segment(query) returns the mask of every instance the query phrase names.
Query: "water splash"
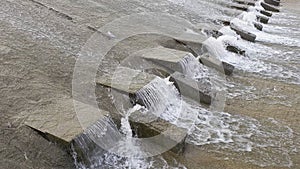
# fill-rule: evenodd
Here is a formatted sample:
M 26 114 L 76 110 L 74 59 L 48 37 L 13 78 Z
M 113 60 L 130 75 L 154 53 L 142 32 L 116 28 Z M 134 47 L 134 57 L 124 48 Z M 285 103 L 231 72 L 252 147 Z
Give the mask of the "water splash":
M 203 113 L 200 113 L 197 122 L 197 126 L 192 134 L 188 138 L 189 143 L 197 145 L 210 145 L 209 151 L 220 153 L 235 159 L 241 160 L 261 166 L 285 166 L 289 167 L 293 165 L 293 163 L 290 158 L 290 155 L 297 150 L 294 143 L 293 131 L 285 125 L 278 122 L 273 119 L 266 119 L 261 122 L 255 119 L 248 117 L 235 115 L 231 115 L 227 113 L 217 112 L 207 112 Z
M 205 80 L 208 82 L 209 82 L 209 78 L 211 75 L 209 72 L 209 71 L 204 65 L 200 63 L 198 59 L 191 55 L 187 55 L 187 56 L 183 58 L 180 62 L 180 64 L 183 70 L 183 73 L 189 77 L 196 80 Z
M 155 114 L 156 116 L 176 125 L 181 128 L 187 129 L 188 131 L 192 130 L 194 123 L 194 117 L 196 116 L 196 112 L 189 108 L 188 104 L 182 99 L 178 91 L 171 81 L 169 81 L 169 78 L 163 79 L 158 77 L 150 83 L 145 86 L 137 93 L 137 97 L 142 100 L 147 109 L 147 113 Z
M 180 106 L 174 106 L 175 103 L 179 103 L 180 97 L 174 86 L 165 79 L 159 79 L 154 83 L 146 87 L 147 89 L 139 97 L 152 100 L 145 106 L 150 110 L 162 110 L 153 107 L 168 107 L 161 113 L 160 117 L 179 127 L 188 127 L 189 129 L 188 143 L 198 145 L 211 145 L 215 148 L 211 150 L 221 153 L 237 153 L 250 153 L 245 155 L 245 161 L 262 166 L 268 166 L 272 165 L 281 166 L 291 166 L 292 164 L 288 152 L 292 152 L 295 148 L 293 142 L 294 137 L 293 132 L 290 128 L 272 119 L 268 119 L 260 121 L 246 116 L 232 115 L 228 113 L 220 112 L 215 112 L 209 111 L 198 105 L 193 105 L 181 100 Z M 182 117 L 182 113 L 177 113 L 183 110 L 186 114 L 184 118 Z M 158 94 L 149 95 L 149 91 L 151 91 Z M 238 156 L 233 155 L 232 157 L 238 159 Z M 161 101 L 156 96 L 163 98 Z M 276 153 L 281 155 L 274 157 Z M 162 93 L 167 96 L 161 96 Z M 270 150 L 273 154 L 270 156 Z M 170 92 L 169 95 L 166 91 Z M 256 154 L 253 156 L 250 154 Z M 194 125 L 191 124 L 192 121 Z
M 235 66 L 235 68 L 240 70 L 249 72 L 254 73 L 267 78 L 276 78 L 279 80 L 294 84 L 300 84 L 299 70 L 292 66 L 295 64 L 288 64 L 292 62 L 298 63 L 299 61 L 294 54 L 288 51 L 284 52 L 279 49 L 274 49 L 271 47 L 265 46 L 257 43 L 253 43 L 239 39 L 235 36 L 232 36 L 232 33 L 230 31 L 229 35 L 224 35 L 216 39 L 211 37 L 204 42 L 204 44 L 207 48 L 210 53 L 214 56 L 225 62 L 229 63 Z M 246 57 L 230 52 L 226 50 L 226 44 L 228 43 L 238 47 L 246 51 Z M 223 33 L 229 32 L 227 28 L 223 28 Z

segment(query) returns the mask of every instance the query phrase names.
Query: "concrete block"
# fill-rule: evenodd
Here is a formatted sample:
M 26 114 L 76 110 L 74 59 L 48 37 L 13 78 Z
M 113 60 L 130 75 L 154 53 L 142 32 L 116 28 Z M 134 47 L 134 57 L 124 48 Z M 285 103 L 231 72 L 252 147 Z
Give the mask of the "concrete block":
M 264 10 L 259 10 L 260 13 L 268 17 L 271 17 L 272 15 L 272 13 Z
M 201 52 L 202 54 L 202 42 L 203 42 L 208 38 L 205 36 L 203 37 L 206 37 L 200 40 L 202 41 L 194 39 L 190 40 L 180 39 L 182 38 L 178 38 L 174 39 L 178 41 L 179 42 L 180 42 L 185 45 L 190 49 L 192 50 L 194 55 L 196 56 L 200 54 Z
M 151 61 L 164 67 L 170 71 L 168 72 L 173 72 L 175 71 L 182 72 L 184 71 L 182 67 L 180 62 L 186 57 L 194 57 L 191 53 L 183 51 L 176 50 L 163 47 L 156 47 L 158 48 L 147 49 L 142 51 L 136 54 L 143 58 L 149 61 Z
M 209 36 L 213 36 L 211 37 L 217 38 L 223 35 L 224 34 L 217 30 L 211 30 L 205 29 L 202 31 L 208 35 Z
M 204 60 L 203 63 L 200 58 L 199 62 L 209 67 L 212 67 L 226 74 L 226 75 L 230 75 L 233 72 L 234 66 L 231 65 L 231 64 L 224 62 L 222 62 L 216 58 L 212 59 L 214 60 L 208 61 Z M 185 45 L 191 50 L 193 51 L 193 55 L 197 56 L 202 55 L 206 52 L 202 47 L 202 43 L 201 45 L 197 43 L 188 45 L 183 42 L 181 42 Z M 222 68 L 219 68 L 218 63 L 219 63 L 219 61 Z M 179 71 L 177 72 L 181 72 L 183 71 Z
M 263 27 L 262 24 L 256 23 L 254 23 L 254 27 L 259 30 L 262 31 Z
M 148 138 L 152 137 L 151 140 L 145 140 L 145 144 L 153 145 L 152 147 L 159 148 L 160 147 L 167 147 L 170 145 L 175 145 L 170 151 L 177 154 L 181 154 L 184 152 L 185 146 L 185 141 L 187 137 L 187 130 L 182 128 L 180 128 L 160 118 L 157 119 L 148 123 L 131 122 L 132 127 L 133 125 L 133 130 L 137 132 L 136 134 L 141 138 Z M 143 150 L 149 152 L 154 151 L 150 149 L 145 149 Z M 142 147 L 148 148 L 152 148 L 146 145 Z M 138 113 L 141 114 L 141 112 L 137 111 L 136 114 Z
M 226 45 L 226 50 L 227 50 L 234 53 L 241 55 L 245 55 L 246 51 L 239 48 L 239 47 L 232 45 L 228 43 Z
M 218 19 L 213 21 L 214 23 L 219 25 L 222 24 L 224 26 L 229 26 L 230 25 L 230 21 L 226 20 Z
M 109 113 L 103 110 L 97 111 L 90 111 L 94 108 L 83 103 L 82 102 L 81 111 L 87 113 L 84 115 L 76 114 L 73 103 L 73 99 L 68 99 L 64 100 L 57 100 L 57 102 L 46 106 L 42 109 L 40 109 L 34 112 L 31 112 L 25 122 L 26 125 L 40 132 L 45 137 L 51 141 L 56 142 L 66 147 L 74 138 L 83 133 L 86 126 L 90 126 L 96 122 L 100 118 L 108 115 Z M 78 116 L 82 119 L 79 123 Z
M 230 25 L 231 29 L 235 31 L 237 34 L 241 36 L 241 38 L 252 42 L 255 42 L 256 36 L 256 35 L 241 29 L 235 25 L 231 23 Z
M 118 91 L 128 94 L 133 95 L 139 90 L 156 78 L 156 76 L 141 71 L 128 68 L 124 67 L 119 67 L 115 72 L 111 72 L 114 74 L 109 74 L 101 76 L 96 78 L 96 84 L 112 88 Z
M 263 2 L 261 2 L 261 5 L 265 10 L 275 12 L 279 12 L 281 11 L 277 8 L 273 6 Z
M 251 6 L 255 6 L 255 1 L 239 0 L 233 0 L 233 2 L 235 2 L 239 4 L 250 5 Z
M 230 4 L 229 7 L 231 7 L 231 8 L 243 11 L 248 11 L 249 6 L 248 5 L 236 4 Z
M 181 94 L 182 95 L 199 103 L 211 104 L 211 85 L 205 80 L 210 80 L 208 79 L 204 79 L 200 81 L 195 81 L 194 79 L 190 78 L 183 74 L 178 72 L 176 72 L 172 74 L 171 75 L 170 81 L 174 82 L 175 85 Z
M 76 112 L 74 108 L 74 103 L 73 99 L 66 99 L 64 100 L 57 100 L 57 102 L 50 104 L 34 112 L 31 112 L 25 122 L 26 125 L 38 132 L 49 141 L 57 143 L 61 147 L 65 148 L 70 152 L 74 150 L 77 154 L 77 159 L 86 164 L 89 164 L 90 160 L 89 155 L 91 158 L 93 153 L 104 152 L 103 148 L 96 144 L 93 139 L 96 135 L 89 135 L 98 131 L 100 136 L 101 132 L 97 127 L 99 119 L 108 119 L 108 116 L 112 118 L 114 122 L 120 122 L 120 119 L 113 119 L 118 116 L 103 110 L 95 108 L 81 102 L 77 102 L 78 108 L 81 110 Z M 170 150 L 175 153 L 181 153 L 184 151 L 185 141 L 187 134 L 186 130 L 178 127 L 168 122 L 161 119 L 156 119 L 155 121 L 147 123 L 138 123 L 131 118 L 129 119 L 131 126 L 140 138 L 147 137 L 153 137 L 161 133 L 161 136 L 147 143 L 156 146 L 166 146 L 168 144 L 176 145 Z M 116 124 L 115 127 L 120 126 L 120 124 Z M 117 128 L 115 128 L 117 132 L 119 133 Z M 111 140 L 105 140 L 109 142 Z
M 258 21 L 262 23 L 267 24 L 269 20 L 269 18 L 264 16 L 258 15 L 256 17 Z
M 264 2 L 271 5 L 278 6 L 280 5 L 280 2 L 276 0 L 264 0 Z
M 206 54 L 201 55 L 199 59 L 200 61 L 200 62 L 209 67 L 211 67 L 227 75 L 231 75 L 234 69 L 234 66 L 229 64 L 230 63 L 223 62 L 214 57 L 209 55 L 209 54 L 206 53 Z
M 76 110 L 80 109 L 81 111 L 75 111 L 73 98 L 72 99 L 59 100 L 52 104 L 46 106 L 42 109 L 40 109 L 35 112 L 31 112 L 25 123 L 27 125 L 40 133 L 49 140 L 57 143 L 65 148 L 69 148 L 71 144 L 78 138 L 88 138 L 88 135 L 84 136 L 87 131 L 95 125 L 96 125 L 99 119 L 105 117 L 111 117 L 116 124 L 116 126 L 120 126 L 120 114 L 117 112 L 109 112 L 95 108 L 89 105 L 76 101 Z M 96 80 L 98 84 L 105 86 L 113 87 L 121 93 L 135 93 L 147 84 L 151 82 L 156 76 L 127 68 L 120 69 L 122 77 L 108 77 Z M 184 140 L 173 140 L 187 137 L 186 136 L 186 132 L 182 129 L 180 129 L 166 121 L 159 119 L 160 123 L 148 123 L 142 124 L 136 122 L 130 118 L 130 122 L 133 128 L 136 128 L 138 133 L 144 133 L 142 134 L 150 136 L 150 133 L 160 133 L 164 132 L 162 139 L 163 143 L 177 143 L 174 149 L 178 152 L 182 152 L 184 148 Z M 90 151 L 81 149 L 85 147 L 78 147 L 77 145 L 78 154 L 83 155 L 82 159 L 87 159 L 85 152 Z M 89 147 L 97 148 L 97 144 L 92 144 L 91 141 L 87 143 Z M 152 144 L 158 144 L 158 146 L 165 146 L 161 143 L 157 142 Z M 129 89 L 125 86 L 129 84 Z M 152 126 L 158 124 L 161 126 Z M 172 128 L 172 132 L 168 131 Z M 130 75 L 133 75 L 132 80 Z M 118 80 L 112 80 L 114 78 Z M 113 82 L 113 85 L 110 83 Z

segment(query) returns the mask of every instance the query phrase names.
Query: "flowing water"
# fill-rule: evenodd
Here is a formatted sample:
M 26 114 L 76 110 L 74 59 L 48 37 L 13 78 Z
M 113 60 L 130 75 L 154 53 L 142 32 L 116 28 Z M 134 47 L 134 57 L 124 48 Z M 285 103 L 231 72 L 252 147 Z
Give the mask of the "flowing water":
M 131 129 L 130 118 L 131 113 L 137 110 L 144 114 L 150 114 L 167 121 L 176 126 L 187 130 L 188 136 L 185 142 L 197 146 L 210 146 L 208 151 L 219 153 L 230 159 L 242 161 L 260 166 L 292 167 L 293 165 L 290 155 L 297 153 L 299 148 L 296 144 L 294 132 L 290 127 L 272 118 L 258 119 L 242 115 L 231 114 L 230 112 L 218 112 L 184 100 L 168 78 L 164 79 L 157 78 L 138 92 L 137 97 L 143 101 L 144 106 L 138 105 L 124 112 L 120 129 L 115 126 L 113 122 L 105 123 L 118 133 L 116 137 L 121 137 L 125 138 L 120 143 L 128 148 L 123 152 L 132 151 L 132 156 L 125 157 L 100 149 L 93 149 L 87 148 L 90 141 L 86 140 L 105 131 L 102 125 L 94 127 L 87 131 L 83 137 L 76 140 L 83 150 L 90 150 L 88 157 L 91 164 L 87 166 L 77 162 L 77 168 L 94 168 L 98 167 L 105 168 L 185 168 L 183 164 L 176 161 L 171 165 L 160 155 L 148 158 L 139 158 L 141 151 L 134 138 L 138 138 Z M 244 12 L 237 16 L 235 10 L 225 7 L 229 2 L 224 0 L 212 0 L 208 1 L 202 0 L 195 1 L 175 0 L 168 0 L 172 4 L 183 10 L 189 10 L 201 16 L 205 24 L 212 25 L 211 20 L 222 19 L 230 19 L 232 23 L 245 30 L 257 35 L 257 41 L 254 43 L 243 40 L 228 26 L 220 27 L 220 31 L 224 34 L 216 39 L 211 37 L 204 42 L 210 54 L 235 66 L 236 69 L 234 73 L 237 77 L 245 75 L 265 79 L 274 79 L 289 84 L 300 85 L 300 31 L 299 27 L 300 23 L 299 16 L 286 10 L 272 16 L 268 24 L 263 24 L 263 31 L 257 30 L 253 24 L 256 20 L 257 10 L 262 8 L 258 2 L 248 12 Z M 183 59 L 181 65 L 186 75 L 197 80 L 205 80 L 209 83 L 216 81 L 222 84 L 217 91 L 226 90 L 228 98 L 234 98 L 238 96 L 244 96 L 248 100 L 260 99 L 254 93 L 257 89 L 253 86 L 247 86 L 229 81 L 225 81 L 217 72 L 207 69 L 191 56 Z M 226 50 L 226 43 L 234 44 L 247 52 L 244 57 Z M 74 157 L 76 160 L 78 154 L 74 153 Z

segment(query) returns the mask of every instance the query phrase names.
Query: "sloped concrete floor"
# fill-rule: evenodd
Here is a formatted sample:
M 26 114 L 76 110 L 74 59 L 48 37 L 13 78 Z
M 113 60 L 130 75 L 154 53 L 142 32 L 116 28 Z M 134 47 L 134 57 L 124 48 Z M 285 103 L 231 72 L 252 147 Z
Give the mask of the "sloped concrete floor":
M 50 11 L 44 9 L 29 1 L 14 0 L 10 1 L 4 0 L 1 5 L 0 40 L 0 55 L 0 118 L 1 125 L 0 136 L 0 164 L 1 168 L 55 168 L 60 169 L 74 168 L 72 158 L 63 150 L 54 144 L 49 142 L 33 131 L 22 124 L 27 113 L 41 108 L 49 104 L 58 99 L 71 98 L 71 82 L 73 67 L 75 63 L 75 55 L 88 38 L 92 35 L 92 31 L 81 25 L 65 19 Z M 238 114 L 242 114 L 258 118 L 262 116 L 272 117 L 285 122 L 296 132 L 300 133 L 299 122 L 299 100 L 295 96 L 299 95 L 300 90 L 299 86 L 285 84 L 280 82 L 260 79 L 249 79 L 246 77 L 240 77 L 233 80 L 252 84 L 262 89 L 270 88 L 275 85 L 280 88 L 279 92 L 285 94 L 293 103 L 291 107 L 287 107 L 283 105 L 268 105 L 267 98 L 254 101 L 246 101 L 241 98 L 228 101 L 226 110 Z M 167 159 L 173 156 L 177 158 L 189 168 L 260 168 L 256 166 L 233 161 L 227 161 L 217 160 L 216 155 L 205 152 L 193 154 L 193 151 L 188 148 L 186 153 L 190 156 L 180 157 L 170 154 L 165 154 Z M 292 157 L 295 164 L 294 168 L 299 167 L 300 160 L 300 154 Z M 20 20 L 19 13 L 24 16 L 33 17 L 28 19 Z M 7 15 L 14 18 L 3 18 Z M 29 25 L 30 31 L 24 26 Z M 7 11 L 13 12 L 10 15 Z M 281 110 L 282 114 L 278 111 L 273 110 Z M 63 38 L 58 38 L 61 34 Z M 202 160 L 198 160 L 200 156 Z

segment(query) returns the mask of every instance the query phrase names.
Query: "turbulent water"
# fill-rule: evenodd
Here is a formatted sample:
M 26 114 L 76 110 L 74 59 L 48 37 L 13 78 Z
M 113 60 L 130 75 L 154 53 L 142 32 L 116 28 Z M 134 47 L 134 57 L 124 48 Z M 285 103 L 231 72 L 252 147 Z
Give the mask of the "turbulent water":
M 137 93 L 138 98 L 143 100 L 145 107 L 138 105 L 134 108 L 144 114 L 150 114 L 167 121 L 181 128 L 186 129 L 188 134 L 187 143 L 200 146 L 207 145 L 211 145 L 210 151 L 220 153 L 233 159 L 238 159 L 261 166 L 285 166 L 289 167 L 294 166 L 289 155 L 298 151 L 293 141 L 294 133 L 291 128 L 282 123 L 271 118 L 260 120 L 245 116 L 235 115 L 225 112 L 218 112 L 209 110 L 196 104 L 188 103 L 182 99 L 179 93 L 173 84 L 167 79 L 157 78 Z M 300 25 L 300 20 L 294 14 L 284 11 L 273 15 L 270 19 L 269 24 L 263 24 L 263 31 L 258 31 L 252 23 L 256 22 L 257 9 L 262 9 L 258 2 L 256 7 L 250 8 L 249 12 L 244 12 L 236 17 L 232 15 L 235 11 L 222 6 L 226 1 L 204 1 L 199 0 L 196 4 L 191 1 L 179 0 L 170 0 L 171 3 L 179 6 L 197 13 L 205 19 L 230 18 L 231 22 L 243 29 L 249 31 L 257 36 L 257 42 L 254 43 L 243 40 L 228 26 L 224 26 L 220 30 L 224 35 L 216 39 L 211 37 L 204 41 L 209 53 L 215 56 L 221 60 L 230 63 L 235 66 L 237 75 L 242 75 L 245 73 L 250 76 L 274 79 L 288 83 L 296 84 L 300 84 L 300 71 L 299 67 L 300 61 L 300 31 L 298 25 Z M 184 168 L 184 166 L 176 162 L 169 164 L 160 156 L 143 159 L 137 156 L 129 157 L 124 157 L 99 149 L 94 149 L 89 157 L 91 162 L 91 168 L 100 166 L 104 168 Z M 182 60 L 181 65 L 186 75 L 197 80 L 201 80 L 205 79 L 209 83 L 214 80 L 225 83 L 223 84 L 227 87 L 218 89 L 223 90 L 230 89 L 227 97 L 234 97 L 247 94 L 251 100 L 256 98 L 255 94 L 251 95 L 256 89 L 252 86 L 242 86 L 228 82 L 224 82 L 220 77 L 203 66 L 193 57 L 187 57 Z M 123 143 L 127 145 L 130 150 L 134 152 L 139 152 L 139 148 L 131 138 L 139 137 L 132 132 L 129 120 L 132 110 L 128 110 L 125 115 L 121 120 L 120 134 L 126 138 Z M 247 52 L 244 57 L 226 50 L 227 43 L 237 46 Z M 76 141 L 84 148 L 85 141 L 79 139 Z M 87 168 L 82 164 L 77 164 L 77 168 Z M 74 152 L 74 159 L 78 157 Z M 99 131 L 103 129 L 99 129 L 93 132 Z
M 145 103 L 146 108 L 136 104 L 134 110 L 141 110 L 141 113 L 150 113 L 175 125 L 178 127 L 186 129 L 188 134 L 187 143 L 198 145 L 213 145 L 210 151 L 216 152 L 228 155 L 232 158 L 241 160 L 240 153 L 253 152 L 254 156 L 249 155 L 243 156 L 244 160 L 262 166 L 276 165 L 277 166 L 292 166 L 292 162 L 290 159 L 289 154 L 297 151 L 293 144 L 293 131 L 289 128 L 271 118 L 261 122 L 255 119 L 246 116 L 232 115 L 222 112 L 213 112 L 197 105 L 193 105 L 186 102 L 181 98 L 174 85 L 166 79 L 157 78 L 151 83 L 147 85 L 137 94 Z M 184 168 L 180 163 L 169 164 L 160 156 L 148 158 L 138 158 L 140 152 L 139 147 L 133 139 L 134 137 L 128 119 L 133 110 L 129 110 L 121 120 L 120 134 L 125 136 L 125 140 L 120 143 L 127 148 L 124 152 L 131 151 L 132 157 L 124 157 L 111 153 L 105 151 L 101 149 L 92 149 L 88 148 L 88 143 L 92 142 L 90 138 L 97 134 L 107 130 L 101 125 L 97 125 L 88 130 L 85 135 L 75 141 L 87 152 L 89 152 L 89 160 L 91 168 L 97 167 L 114 168 Z M 78 163 L 77 168 L 86 168 L 84 164 Z M 109 128 L 113 128 L 114 124 L 112 123 L 105 123 Z M 76 152 L 74 156 L 76 160 Z
M 253 10 L 243 13 L 236 18 L 235 17 L 231 22 L 245 30 L 255 34 L 257 36 L 256 43 L 254 43 L 239 39 L 239 37 L 235 32 L 231 30 L 229 26 L 223 27 L 220 31 L 225 34 L 217 39 L 211 38 L 206 41 L 210 48 L 210 52 L 213 53 L 222 60 L 232 64 L 237 68 L 243 71 L 254 73 L 253 75 L 259 75 L 260 77 L 276 79 L 289 83 L 300 84 L 299 67 L 297 66 L 299 63 L 300 34 L 298 26 L 296 26 L 299 21 L 295 20 L 295 16 L 291 14 L 281 14 L 283 13 L 275 14 L 270 19 L 269 24 L 263 24 L 263 31 L 259 31 L 254 27 L 255 17 L 258 13 L 254 8 Z M 226 42 L 238 46 L 246 51 L 246 56 L 242 57 L 238 55 L 225 50 Z M 287 23 L 291 23 L 294 22 L 295 26 L 286 27 Z M 277 22 L 279 20 L 282 22 Z

